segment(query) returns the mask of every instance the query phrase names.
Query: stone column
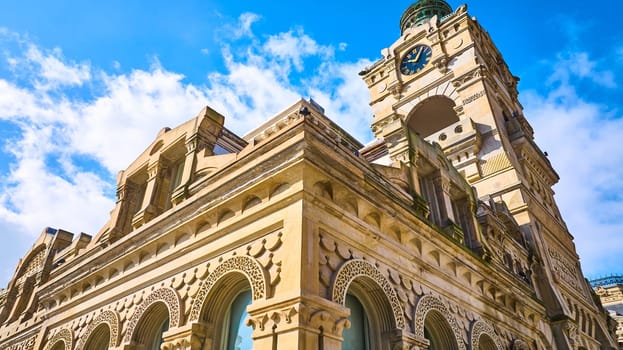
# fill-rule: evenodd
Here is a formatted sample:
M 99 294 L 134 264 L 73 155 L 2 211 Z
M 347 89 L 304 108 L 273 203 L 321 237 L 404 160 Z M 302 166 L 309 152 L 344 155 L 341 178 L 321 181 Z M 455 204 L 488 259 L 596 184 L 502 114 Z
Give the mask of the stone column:
M 205 139 L 198 133 L 196 133 L 187 138 L 185 145 L 187 151 L 185 156 L 183 173 L 179 184 L 173 191 L 171 195 L 171 201 L 173 205 L 177 205 L 187 197 L 188 184 L 191 183 L 193 174 L 196 166 L 196 155 L 199 149 L 205 149 Z
M 148 222 L 158 214 L 157 203 L 158 191 L 161 180 L 167 168 L 163 161 L 159 160 L 150 164 L 149 164 L 147 169 L 148 175 L 147 185 L 142 203 L 141 208 L 134 216 L 132 222 L 132 227 L 137 228 Z
M 435 190 L 435 197 L 437 198 L 440 215 L 440 219 L 442 226 L 448 219 L 454 221 L 454 215 L 453 211 L 451 198 L 450 193 L 450 184 L 448 180 L 439 175 L 433 179 L 434 186 Z
M 133 214 L 132 209 L 136 207 L 136 201 L 142 201 L 142 198 L 136 198 L 136 185 L 127 179 L 126 181 L 117 187 L 117 200 L 115 209 L 111 215 L 111 221 L 114 223 L 108 235 L 108 242 L 111 243 L 122 237 L 125 234 L 131 231 L 131 223 Z

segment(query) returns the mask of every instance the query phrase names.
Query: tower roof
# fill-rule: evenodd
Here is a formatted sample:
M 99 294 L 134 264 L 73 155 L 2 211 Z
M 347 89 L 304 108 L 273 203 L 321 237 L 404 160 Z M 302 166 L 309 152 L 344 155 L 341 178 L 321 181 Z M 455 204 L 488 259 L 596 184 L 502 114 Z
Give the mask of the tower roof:
M 407 29 L 421 24 L 425 20 L 437 15 L 442 17 L 452 13 L 452 9 L 446 1 L 440 0 L 418 0 L 407 8 L 403 14 L 400 21 L 401 35 Z

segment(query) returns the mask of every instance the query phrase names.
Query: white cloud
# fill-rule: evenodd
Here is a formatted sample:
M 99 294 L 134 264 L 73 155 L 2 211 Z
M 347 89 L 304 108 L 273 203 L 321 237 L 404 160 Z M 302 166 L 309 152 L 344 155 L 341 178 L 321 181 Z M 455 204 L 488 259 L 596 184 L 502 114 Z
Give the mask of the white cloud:
M 269 57 L 273 57 L 282 63 L 288 66 L 293 65 L 298 72 L 303 71 L 303 58 L 318 55 L 324 59 L 332 57 L 334 52 L 333 47 L 320 45 L 314 40 L 303 32 L 300 28 L 295 31 L 291 30 L 285 33 L 280 33 L 269 37 L 263 48 L 265 52 Z
M 572 61 L 588 63 L 582 67 L 576 67 L 564 58 L 556 64 L 557 68 L 552 78 L 557 86 L 545 96 L 540 96 L 531 91 L 522 95 L 527 115 L 535 130 L 535 136 L 540 147 L 548 152 L 554 167 L 561 175 L 560 183 L 555 186 L 557 202 L 575 240 L 585 274 L 592 275 L 616 272 L 620 267 L 620 252 L 623 248 L 623 240 L 619 237 L 623 229 L 623 219 L 620 214 L 623 210 L 623 169 L 620 165 L 623 161 L 623 149 L 620 145 L 620 139 L 623 134 L 623 115 L 614 107 L 604 105 L 579 97 L 575 89 L 569 83 L 571 75 L 598 82 L 595 78 L 599 73 L 597 65 L 588 62 L 586 55 L 581 53 L 568 56 L 575 57 Z M 567 74 L 561 67 L 569 67 Z
M 36 46 L 31 46 L 25 55 L 29 60 L 39 65 L 41 70 L 39 76 L 44 79 L 42 88 L 47 89 L 61 85 L 66 85 L 70 86 L 75 85 L 81 86 L 83 82 L 90 80 L 90 70 L 88 65 L 84 63 L 79 64 L 71 62 L 62 62 L 63 58 L 60 49 L 57 48 L 46 54 L 42 53 Z
M 226 116 L 226 126 L 239 134 L 243 134 L 303 96 L 312 96 L 326 107 L 328 116 L 360 136 L 369 137 L 368 126 L 370 114 L 367 89 L 356 73 L 370 62 L 343 63 L 333 60 L 333 47 L 319 44 L 299 29 L 270 36 L 263 40 L 254 40 L 242 47 L 236 42 L 225 43 L 222 52 L 226 71 L 210 73 L 204 86 L 185 83 L 183 74 L 169 71 L 156 62 L 147 70 L 135 70 L 128 73 L 107 72 L 88 63 L 77 63 L 64 57 L 59 49 L 42 49 L 20 36 L 9 32 L 3 34 L 5 40 L 20 40 L 19 47 L 6 57 L 11 59 L 13 76 L 0 78 L 0 120 L 16 125 L 20 131 L 19 137 L 9 144 L 5 143 L 2 153 L 12 155 L 9 173 L 0 174 L 0 227 L 10 230 L 22 247 L 26 246 L 47 226 L 94 234 L 108 218 L 108 214 L 114 205 L 114 173 L 124 168 L 151 143 L 158 131 L 165 126 L 173 127 L 193 117 L 206 103 Z M 237 36 L 254 37 L 250 27 L 260 17 L 251 13 L 240 16 Z M 17 262 L 17 253 L 0 251 L 4 264 L 12 266 Z M 77 95 L 71 90 L 88 82 L 90 88 Z M 81 157 L 96 162 L 97 166 L 86 166 L 79 161 Z M 10 277 L 7 271 L 0 271 L 0 284 Z M 122 63 L 113 62 L 113 69 L 118 70 Z M 316 80 L 306 77 L 321 75 Z
M 233 31 L 232 31 L 234 39 L 245 37 L 253 37 L 254 35 L 251 29 L 252 24 L 253 24 L 262 18 L 258 14 L 247 12 L 240 15 L 238 19 L 238 24 L 235 26 Z
M 611 70 L 605 69 L 600 69 L 597 62 L 593 60 L 589 57 L 589 53 L 585 52 L 568 52 L 559 55 L 555 67 L 554 74 L 550 77 L 549 82 L 560 81 L 558 82 L 568 83 L 570 79 L 574 78 L 589 79 L 594 83 L 609 88 L 616 88 L 617 86 L 614 74 Z

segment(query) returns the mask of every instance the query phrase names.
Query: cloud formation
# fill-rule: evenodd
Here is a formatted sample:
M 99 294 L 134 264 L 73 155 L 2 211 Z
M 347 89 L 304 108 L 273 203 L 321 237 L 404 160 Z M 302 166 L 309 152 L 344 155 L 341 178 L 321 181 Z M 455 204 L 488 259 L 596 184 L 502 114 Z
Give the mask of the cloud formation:
M 18 130 L 16 138 L 4 142 L 0 158 L 10 163 L 8 173 L 0 173 L 0 225 L 25 247 L 47 226 L 94 234 L 108 218 L 108 212 L 114 207 L 115 173 L 124 168 L 150 143 L 163 126 L 173 127 L 193 117 L 206 103 L 226 116 L 226 126 L 241 135 L 303 97 L 312 96 L 325 105 L 328 114 L 338 123 L 350 126 L 357 137 L 369 138 L 368 121 L 360 118 L 370 116 L 367 90 L 356 73 L 370 61 L 341 62 L 334 58 L 335 48 L 317 43 L 300 29 L 279 33 L 242 45 L 236 40 L 254 37 L 252 26 L 260 17 L 246 12 L 239 19 L 230 41 L 224 42 L 221 51 L 225 71 L 209 73 L 204 84 L 196 85 L 185 82 L 184 75 L 165 69 L 155 57 L 149 69 L 119 73 L 121 63 L 115 61 L 115 70 L 110 72 L 85 62 L 75 62 L 64 57 L 61 48 L 48 49 L 39 47 L 28 39 L 7 30 L 0 31 L 1 43 L 12 42 L 12 51 L 6 51 L 4 59 L 10 66 L 10 72 L 0 76 L 0 122 L 7 123 Z M 15 264 L 23 252 L 4 247 L 0 249 L 5 264 Z M 0 270 L 0 286 L 6 283 L 15 265 Z M 331 72 L 331 77 L 313 80 L 304 76 L 318 76 L 321 71 Z
M 618 104 L 606 104 L 594 101 L 578 92 L 575 86 L 587 81 L 606 90 L 617 91 L 616 72 L 592 59 L 588 53 L 581 51 L 575 52 L 571 51 L 559 55 L 557 60 L 551 63 L 552 72 L 548 82 L 550 88 L 546 95 L 540 95 L 533 91 L 522 93 L 526 114 L 534 128 L 537 142 L 550 156 L 551 163 L 561 176 L 561 180 L 554 188 L 557 193 L 555 198 L 575 241 L 585 275 L 594 277 L 605 274 L 620 272 L 620 253 L 623 249 L 621 234 L 623 227 L 623 169 L 620 165 L 623 161 L 623 147 L 619 144 L 623 130 L 623 115 Z

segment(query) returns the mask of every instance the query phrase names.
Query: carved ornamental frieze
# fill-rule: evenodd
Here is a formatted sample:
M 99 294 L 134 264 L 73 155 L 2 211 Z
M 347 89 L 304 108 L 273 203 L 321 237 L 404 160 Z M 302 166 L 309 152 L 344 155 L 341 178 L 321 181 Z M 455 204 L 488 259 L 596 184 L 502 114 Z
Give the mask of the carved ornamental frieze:
M 586 293 L 583 287 L 579 282 L 578 273 L 577 269 L 570 259 L 567 258 L 563 255 L 564 254 L 553 248 L 549 247 L 547 251 L 551 259 L 552 265 L 552 270 L 554 274 L 554 278 L 557 280 L 567 284 L 568 286 L 582 294 L 584 296 L 586 296 Z

